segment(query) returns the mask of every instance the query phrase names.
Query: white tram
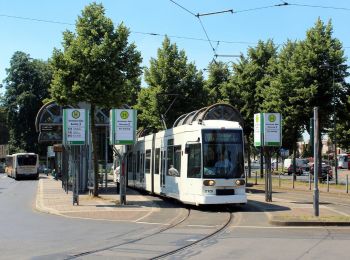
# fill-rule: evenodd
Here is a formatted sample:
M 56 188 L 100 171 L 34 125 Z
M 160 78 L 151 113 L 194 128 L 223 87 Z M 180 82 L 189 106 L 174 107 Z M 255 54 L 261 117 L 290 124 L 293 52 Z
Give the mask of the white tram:
M 185 203 L 198 205 L 205 204 L 243 204 L 247 203 L 244 175 L 244 148 L 242 122 L 239 112 L 229 105 L 225 104 L 217 104 L 182 116 L 176 121 L 173 128 L 138 138 L 137 143 L 128 151 L 127 160 L 127 168 L 128 186 L 144 190 L 153 193 L 177 199 Z

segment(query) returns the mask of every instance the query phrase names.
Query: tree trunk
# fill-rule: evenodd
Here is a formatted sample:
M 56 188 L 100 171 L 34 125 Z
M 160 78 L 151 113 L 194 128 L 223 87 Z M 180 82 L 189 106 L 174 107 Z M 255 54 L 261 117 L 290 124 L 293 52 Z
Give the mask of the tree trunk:
M 318 156 L 319 160 L 318 161 L 318 174 L 319 182 L 322 183 L 322 144 L 321 131 L 321 127 L 319 127 L 318 136 L 319 145 Z
M 97 196 L 99 195 L 98 186 L 98 180 L 99 176 L 98 169 L 99 171 L 98 164 L 98 152 L 97 135 L 96 131 L 94 115 L 95 115 L 95 105 L 91 104 L 90 119 L 91 124 L 92 141 L 92 145 L 93 149 L 92 150 L 93 156 L 94 176 L 94 183 L 93 196 Z
M 251 178 L 251 162 L 250 158 L 251 154 L 250 139 L 250 137 L 248 134 L 246 137 L 247 143 L 246 141 L 247 146 L 247 150 L 248 166 L 248 178 Z

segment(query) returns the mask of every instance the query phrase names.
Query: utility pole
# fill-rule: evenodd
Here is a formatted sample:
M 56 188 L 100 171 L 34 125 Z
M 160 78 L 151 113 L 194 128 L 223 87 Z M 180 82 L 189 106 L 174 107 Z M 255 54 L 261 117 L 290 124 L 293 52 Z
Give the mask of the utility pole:
M 313 200 L 314 214 L 315 216 L 319 216 L 319 194 L 318 185 L 319 159 L 319 138 L 318 140 L 319 132 L 319 126 L 318 111 L 318 107 L 314 107 L 314 141 L 313 139 L 314 145 L 314 189 Z
M 335 183 L 338 184 L 338 172 L 337 168 L 338 164 L 337 155 L 337 142 L 336 125 L 336 94 L 334 82 L 334 68 L 332 65 L 332 78 L 333 96 L 333 114 L 334 132 L 334 151 L 335 169 Z

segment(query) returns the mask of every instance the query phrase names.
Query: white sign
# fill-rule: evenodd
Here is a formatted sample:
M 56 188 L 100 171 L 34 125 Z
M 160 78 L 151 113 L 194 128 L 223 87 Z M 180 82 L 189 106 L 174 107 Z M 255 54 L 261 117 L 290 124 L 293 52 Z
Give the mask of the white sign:
M 278 113 L 261 113 L 257 114 L 254 114 L 254 146 L 282 146 L 281 125 L 281 115 Z
M 53 146 L 48 146 L 47 149 L 47 157 L 55 157 L 55 153 L 53 149 Z
M 73 145 L 83 145 L 87 143 L 86 141 L 87 137 L 88 125 L 88 114 L 86 110 L 84 109 L 64 109 L 63 112 L 63 138 L 64 144 Z
M 261 115 L 260 113 L 258 114 L 254 114 L 254 146 L 261 146 L 261 141 L 262 143 L 261 137 L 262 133 L 261 132 L 261 125 L 262 121 L 261 120 Z
M 282 143 L 281 138 L 281 117 L 279 113 L 264 113 L 264 132 L 263 130 L 264 138 L 264 146 L 281 146 Z
M 136 120 L 137 115 L 137 111 L 132 109 L 112 109 L 110 112 L 110 144 L 134 144 L 136 139 L 137 119 Z

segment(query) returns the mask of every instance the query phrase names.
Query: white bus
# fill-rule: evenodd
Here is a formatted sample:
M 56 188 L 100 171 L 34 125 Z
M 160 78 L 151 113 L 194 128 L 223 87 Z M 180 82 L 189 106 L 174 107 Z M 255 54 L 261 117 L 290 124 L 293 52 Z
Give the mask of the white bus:
M 17 153 L 10 155 L 6 156 L 6 168 L 5 170 L 8 176 L 16 179 L 16 180 L 22 177 L 30 177 L 38 179 L 39 175 L 38 167 L 39 165 L 39 159 L 37 154 L 31 153 Z

